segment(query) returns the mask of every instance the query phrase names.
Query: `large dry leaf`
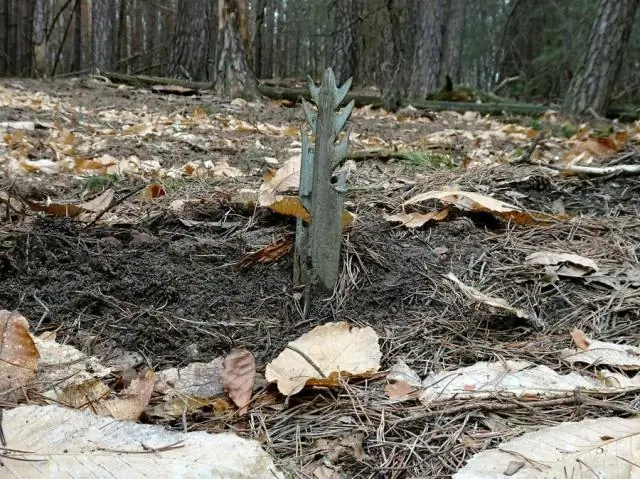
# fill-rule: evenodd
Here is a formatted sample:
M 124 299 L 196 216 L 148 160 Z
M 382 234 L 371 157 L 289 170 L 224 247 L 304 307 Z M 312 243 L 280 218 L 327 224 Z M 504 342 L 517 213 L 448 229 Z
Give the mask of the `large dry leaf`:
M 41 204 L 36 202 L 26 201 L 30 208 L 35 211 L 42 211 L 55 216 L 61 217 L 76 218 L 82 221 L 90 221 L 95 217 L 95 213 L 100 213 L 108 207 L 113 199 L 114 195 L 114 191 L 109 189 L 90 201 L 76 204 L 72 203 L 53 202 L 49 201 L 45 204 Z
M 446 278 L 450 280 L 454 283 L 471 299 L 477 302 L 482 303 L 494 308 L 504 310 L 518 317 L 528 319 L 539 327 L 543 326 L 539 318 L 535 314 L 535 313 L 511 306 L 503 299 L 490 296 L 474 288 L 464 284 L 451 272 L 446 275 Z
M 635 346 L 620 344 L 589 339 L 585 336 L 580 338 L 578 344 L 579 350 L 565 349 L 560 352 L 562 359 L 572 364 L 577 363 L 582 363 L 590 365 L 603 365 L 616 367 L 625 370 L 633 371 L 640 370 L 640 348 Z
M 192 396 L 200 398 L 210 398 L 222 394 L 224 390 L 222 377 L 223 365 L 223 358 L 216 358 L 208 363 L 192 363 L 180 369 L 173 368 L 161 371 L 155 374 L 158 380 L 156 388 L 159 392 L 165 392 L 175 391 L 182 395 Z
M 269 206 L 282 199 L 283 195 L 288 192 L 297 191 L 299 187 L 300 177 L 300 156 L 295 156 L 284 162 L 283 166 L 276 171 L 270 170 L 265 174 L 262 185 L 260 187 L 258 198 L 258 206 Z
M 485 195 L 474 192 L 452 190 L 450 191 L 432 191 L 416 195 L 405 202 L 404 205 L 414 204 L 433 199 L 437 199 L 446 204 L 454 206 L 463 211 L 480 212 L 484 212 L 489 213 L 505 221 L 512 221 L 518 224 L 535 224 L 541 222 L 547 222 L 555 219 L 558 220 L 566 218 L 559 216 L 553 216 L 542 213 L 536 213 L 525 211 L 518 207 Z
M 39 354 L 38 369 L 37 377 L 39 385 L 44 392 L 52 389 L 58 394 L 62 394 L 65 388 L 81 385 L 88 381 L 105 377 L 111 373 L 111 368 L 104 366 L 96 357 L 88 356 L 71 346 L 60 344 L 55 341 L 41 338 L 32 338 Z
M 599 271 L 597 264 L 593 260 L 576 254 L 566 253 L 542 252 L 537 252 L 529 255 L 525 258 L 525 263 L 532 265 L 541 265 L 546 266 L 552 272 L 559 276 L 580 277 Z
M 408 228 L 417 228 L 421 227 L 426 223 L 430 221 L 443 221 L 449 214 L 449 208 L 447 207 L 438 210 L 426 213 L 420 213 L 416 212 L 408 213 L 404 212 L 392 215 L 384 215 L 384 219 L 389 222 L 400 222 L 404 226 Z
M 222 373 L 223 385 L 225 390 L 230 398 L 239 409 L 239 415 L 243 415 L 247 412 L 253 389 L 256 371 L 254 355 L 249 350 L 238 350 L 232 352 L 224 358 L 224 369 Z
M 542 429 L 502 443 L 498 448 L 481 452 L 472 457 L 465 467 L 452 476 L 455 479 L 495 479 L 505 477 L 516 479 L 583 478 L 609 478 L 614 479 L 637 478 L 640 461 L 640 419 L 600 418 L 580 421 Z
M 229 433 L 211 434 L 204 432 L 183 433 L 170 431 L 161 426 L 145 425 L 99 417 L 89 413 L 55 406 L 25 406 L 4 412 L 3 429 L 10 448 L 14 451 L 32 451 L 28 452 L 7 452 L 3 460 L 4 477 L 27 478 L 37 477 L 48 478 L 58 477 L 108 479 L 115 477 L 153 477 L 159 479 L 183 477 L 226 477 L 240 479 L 272 479 L 285 477 L 276 468 L 271 457 L 254 441 L 250 441 Z
M 422 382 L 423 390 L 420 399 L 424 404 L 448 400 L 454 397 L 458 399 L 475 399 L 494 396 L 501 393 L 517 397 L 563 397 L 574 392 L 578 388 L 591 391 L 609 392 L 615 389 L 623 389 L 627 387 L 636 387 L 640 383 L 638 379 L 621 382 L 618 376 L 599 373 L 597 377 L 583 376 L 574 372 L 562 376 L 545 365 L 535 365 L 527 361 L 508 360 L 504 362 L 479 362 L 473 365 L 455 370 L 429 374 Z
M 27 388 L 35 378 L 38 359 L 38 351 L 29 332 L 29 324 L 26 318 L 18 313 L 0 309 L 0 401 L 6 404 L 15 402 L 23 397 L 23 388 Z
M 369 377 L 380 369 L 381 352 L 378 343 L 378 336 L 371 327 L 360 328 L 354 327 L 345 322 L 337 322 L 319 326 L 289 344 L 285 350 L 266 367 L 265 375 L 268 382 L 276 382 L 280 393 L 291 396 L 302 390 L 306 385 L 325 386 L 339 386 L 342 379 L 350 377 Z

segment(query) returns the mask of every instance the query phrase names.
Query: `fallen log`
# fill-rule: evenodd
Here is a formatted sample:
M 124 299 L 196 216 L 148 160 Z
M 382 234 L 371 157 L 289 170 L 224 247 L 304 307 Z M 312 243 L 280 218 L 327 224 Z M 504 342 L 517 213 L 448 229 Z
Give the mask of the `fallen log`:
M 482 103 L 435 101 L 418 101 L 408 102 L 404 101 L 400 103 L 401 107 L 411 106 L 417 109 L 431 111 L 453 111 L 458 112 L 475 111 L 485 115 L 493 115 L 498 116 L 506 114 L 532 116 L 539 115 L 549 110 L 559 110 L 559 105 L 549 105 L 509 102 Z M 198 91 L 213 89 L 213 82 L 194 82 L 186 80 L 142 75 L 130 75 L 113 72 L 102 72 L 101 76 L 115 82 L 148 88 L 159 85 L 176 85 Z M 268 98 L 276 100 L 287 100 L 297 102 L 302 98 L 310 100 L 308 89 L 303 88 L 287 87 L 280 87 L 261 85 L 259 89 L 260 94 Z M 382 97 L 375 95 L 349 93 L 343 103 L 354 100 L 356 107 L 371 106 L 375 108 L 383 108 L 385 103 Z M 607 118 L 615 118 L 625 121 L 634 121 L 640 119 L 640 108 L 624 107 L 611 107 L 607 112 Z

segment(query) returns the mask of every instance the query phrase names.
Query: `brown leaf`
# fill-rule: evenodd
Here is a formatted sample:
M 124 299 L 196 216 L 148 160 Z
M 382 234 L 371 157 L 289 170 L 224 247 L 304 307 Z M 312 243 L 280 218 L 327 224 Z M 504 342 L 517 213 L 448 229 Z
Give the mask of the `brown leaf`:
M 385 387 L 385 392 L 390 399 L 407 398 L 405 399 L 416 398 L 418 397 L 418 390 L 419 389 L 405 381 L 394 381 L 396 382 L 388 383 Z
M 143 193 L 144 198 L 149 199 L 154 199 L 165 196 L 166 192 L 164 188 L 161 184 L 155 182 L 148 185 L 145 189 Z
M 235 350 L 225 357 L 224 362 L 224 369 L 222 373 L 223 385 L 230 398 L 239 408 L 239 415 L 243 415 L 247 412 L 253 389 L 256 369 L 254 355 L 249 351 L 245 349 L 241 350 Z
M 244 270 L 248 269 L 256 263 L 262 263 L 264 264 L 276 261 L 290 252 L 293 247 L 293 235 L 288 235 L 247 256 L 239 263 L 239 267 Z
M 578 329 L 574 329 L 570 333 L 574 343 L 577 347 L 583 350 L 588 350 L 591 342 L 582 330 Z
M 428 200 L 437 199 L 448 205 L 452 205 L 463 211 L 482 212 L 490 213 L 494 216 L 503 220 L 525 225 L 550 222 L 556 220 L 563 220 L 568 219 L 568 215 L 551 215 L 543 213 L 537 213 L 525 211 L 519 207 L 476 192 L 453 190 L 449 191 L 443 190 L 438 190 L 419 194 L 406 201 L 404 205 L 419 203 Z
M 19 314 L 5 310 L 0 310 L 0 398 L 3 403 L 14 402 L 22 398 L 24 388 L 35 378 L 38 359 L 38 351 L 29 333 L 29 324 L 26 318 Z

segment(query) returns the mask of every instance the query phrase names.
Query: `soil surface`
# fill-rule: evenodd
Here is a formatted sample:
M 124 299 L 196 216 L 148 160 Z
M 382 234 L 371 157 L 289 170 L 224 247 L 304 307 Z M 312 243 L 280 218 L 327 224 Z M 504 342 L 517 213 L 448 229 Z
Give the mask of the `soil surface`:
M 599 339 L 640 344 L 639 294 L 637 284 L 562 277 L 550 283 L 524 262 L 529 254 L 543 250 L 572 252 L 592 258 L 610 277 L 637 265 L 640 254 L 640 180 L 636 177 L 590 179 L 549 175 L 549 170 L 534 165 L 500 165 L 469 169 L 424 171 L 402 162 L 360 161 L 346 205 L 359 216 L 356 224 L 344 233 L 342 276 L 333 298 L 316 304 L 304 319 L 293 282 L 292 252 L 273 263 L 238 266 L 247 255 L 294 232 L 295 222 L 233 202 L 232 194 L 243 188 L 258 188 L 266 168 L 263 156 L 281 158 L 293 139 L 285 137 L 260 137 L 264 149 L 256 150 L 256 135 L 234 132 L 227 150 L 202 152 L 185 143 L 162 138 L 147 140 L 110 138 L 102 151 L 118 158 L 136 154 L 141 160 L 154 159 L 166 168 L 195 159 L 223 157 L 248 174 L 240 179 L 211 178 L 166 182 L 167 196 L 151 203 L 134 196 L 119 206 L 127 209 L 125 222 L 92 225 L 35 213 L 27 218 L 4 218 L 0 227 L 0 308 L 18 311 L 30 320 L 34 332 L 57 329 L 59 339 L 92 354 L 106 343 L 141 353 L 156 370 L 225 356 L 232 348 L 247 348 L 255 355 L 259 373 L 292 340 L 329 320 L 373 327 L 381 339 L 384 370 L 401 358 L 422 377 L 428 372 L 502 358 L 557 363 L 556 351 L 571 345 L 570 331 L 577 327 Z M 349 457 L 336 460 L 336 467 L 349 477 L 400 477 L 448 475 L 462 465 L 474 451 L 497 444 L 500 438 L 451 442 L 449 433 L 416 443 L 415 438 L 426 431 L 449 430 L 451 421 L 463 428 L 486 428 L 486 416 L 478 411 L 455 417 L 426 416 L 385 429 L 384 422 L 343 398 L 353 393 L 319 393 L 323 404 L 333 404 L 324 417 L 308 393 L 292 398 L 286 420 L 303 428 L 297 440 L 288 428 L 267 441 L 259 428 L 244 433 L 261 441 L 282 466 L 300 477 L 308 477 L 295 466 L 318 459 L 312 448 L 319 437 L 332 438 L 331 427 L 349 431 L 340 418 L 347 414 L 356 418 L 368 459 L 362 464 Z M 250 123 L 301 124 L 302 110 L 268 103 L 247 112 L 210 96 L 187 97 L 164 96 L 82 80 L 50 82 L 6 80 L 2 84 L 57 97 L 64 107 L 142 111 L 167 115 L 202 107 L 212 112 L 230 112 Z M 402 201 L 422 191 L 441 188 L 453 183 L 535 211 L 548 212 L 560 203 L 572 220 L 532 226 L 505 223 L 488 214 L 453 214 L 444 221 L 411 230 L 383 220 L 384 215 L 399 211 Z M 50 198 L 78 199 L 87 192 L 87 178 L 41 176 L 37 181 L 30 177 L 2 179 L 3 192 L 10 184 L 31 200 Z M 425 130 L 444 128 L 439 119 L 424 126 L 355 115 L 351 122 L 354 133 L 401 138 L 407 144 L 418 143 Z M 533 314 L 534 318 L 521 318 L 470 300 L 445 276 L 452 272 L 464 283 Z M 55 114 L 8 108 L 0 112 L 0 121 L 39 120 L 55 121 Z M 128 177 L 110 183 L 120 199 L 145 183 L 145 178 Z M 201 198 L 203 206 L 180 216 L 169 207 L 172 200 Z M 197 427 L 217 431 L 226 427 L 206 412 L 189 420 Z M 276 429 L 283 412 L 267 405 L 251 414 L 266 417 L 265 424 Z M 228 221 L 227 226 L 184 226 L 184 217 L 205 222 Z M 410 418 L 416 409 L 395 409 L 394 418 Z M 531 426 L 541 424 L 523 413 L 516 422 Z M 574 419 L 592 414 L 588 409 L 571 411 Z M 327 420 L 320 434 L 313 427 L 323 417 Z M 393 183 L 400 176 L 413 179 L 412 183 Z M 302 456 L 293 445 L 300 440 Z

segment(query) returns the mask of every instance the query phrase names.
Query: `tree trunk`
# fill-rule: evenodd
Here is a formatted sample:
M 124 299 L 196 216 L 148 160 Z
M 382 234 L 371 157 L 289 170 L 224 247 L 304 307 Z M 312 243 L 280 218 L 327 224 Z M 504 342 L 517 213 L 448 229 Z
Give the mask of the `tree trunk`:
M 129 56 L 129 37 L 128 33 L 129 19 L 129 13 L 130 7 L 129 2 L 132 0 L 120 0 L 118 18 L 117 41 L 117 48 L 116 57 L 119 65 L 123 65 L 125 71 L 129 71 L 127 64 L 121 64 L 120 62 Z
M 116 9 L 117 3 L 113 0 L 92 0 L 92 41 L 93 67 L 102 70 L 112 70 L 115 63 L 116 33 Z
M 167 68 L 167 77 L 184 78 L 194 81 L 205 81 L 209 79 L 210 46 L 212 31 L 213 16 L 211 0 L 178 0 L 178 6 L 176 24 L 171 44 L 169 62 Z
M 262 78 L 274 78 L 273 58 L 274 44 L 276 23 L 275 20 L 275 13 L 276 9 L 275 0 L 267 0 L 266 7 L 266 30 L 263 36 L 264 45 L 261 51 L 262 52 L 261 67 Z
M 241 95 L 246 98 L 254 98 L 258 95 L 257 82 L 247 63 L 242 39 L 239 34 L 242 30 L 243 13 L 239 3 L 244 0 L 219 0 L 218 17 L 218 37 L 219 55 L 217 64 L 216 87 L 216 92 L 220 95 L 227 98 L 234 97 Z
M 446 76 L 449 76 L 454 83 L 460 83 L 462 39 L 464 30 L 465 16 L 465 12 L 467 5 L 467 0 L 448 0 L 445 32 L 443 41 L 442 56 L 442 63 L 439 78 L 439 85 L 444 85 L 446 81 Z
M 438 87 L 438 82 L 441 66 L 446 16 L 446 6 L 447 0 L 418 1 L 418 44 L 414 54 L 414 69 L 412 77 L 410 92 L 412 99 L 424 99 L 427 93 L 435 91 Z
M 262 78 L 263 72 L 263 60 L 262 62 L 264 48 L 263 41 L 265 26 L 265 11 L 267 7 L 267 0 L 257 0 L 255 23 L 255 34 L 253 47 L 253 59 L 252 63 L 254 72 L 256 78 Z
M 49 19 L 49 2 L 45 0 L 36 0 L 34 7 L 33 30 L 32 40 L 34 56 L 34 72 L 36 76 L 43 76 L 47 74 L 49 70 L 48 63 L 46 29 Z M 2 61 L 0 57 L 0 66 Z M 1 37 L 0 42 L 2 42 Z M 1 65 L 0 70 L 1 73 Z
M 83 1 L 77 1 L 73 13 L 74 28 L 73 37 L 73 63 L 71 67 L 71 71 L 78 72 L 84 68 L 83 61 L 83 33 L 82 22 L 83 16 L 82 12 L 83 10 Z
M 356 25 L 358 17 L 358 10 L 357 0 L 337 0 L 334 5 L 334 23 L 336 31 L 333 36 L 333 68 L 338 86 L 351 77 L 355 75 L 357 64 L 357 48 Z
M 587 49 L 582 65 L 572 80 L 564 102 L 563 113 L 569 115 L 582 115 L 590 109 L 599 114 L 605 113 L 621 64 L 625 48 L 626 49 L 636 13 L 640 0 L 599 0 L 596 18 L 592 26 Z

